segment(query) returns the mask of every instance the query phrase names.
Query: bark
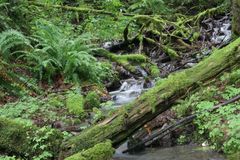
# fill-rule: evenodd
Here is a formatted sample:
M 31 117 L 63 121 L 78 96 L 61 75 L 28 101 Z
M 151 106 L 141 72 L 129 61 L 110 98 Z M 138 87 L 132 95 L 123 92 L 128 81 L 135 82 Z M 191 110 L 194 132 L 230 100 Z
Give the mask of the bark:
M 145 139 L 144 139 L 139 143 L 130 148 L 126 149 L 128 150 L 123 151 L 123 153 L 126 153 L 131 151 L 138 147 L 143 146 L 147 143 L 147 146 L 150 146 L 153 142 L 162 138 L 173 131 L 179 128 L 192 122 L 198 115 L 203 113 L 206 112 L 212 112 L 220 108 L 221 107 L 240 100 L 240 95 L 238 95 L 233 98 L 217 105 L 210 109 L 208 109 L 200 113 L 193 114 L 184 118 L 183 118 L 175 123 L 164 128 L 150 135 Z
M 67 140 L 62 144 L 62 151 L 60 157 L 64 158 L 66 156 L 74 154 L 84 149 L 92 147 L 96 144 L 104 141 L 110 138 L 115 146 L 122 142 L 124 140 L 147 122 L 151 120 L 161 113 L 170 108 L 173 103 L 179 98 L 186 97 L 188 93 L 197 87 L 199 83 L 203 83 L 217 75 L 226 69 L 238 63 L 240 59 L 240 38 L 224 48 L 219 50 L 215 50 L 212 55 L 204 60 L 194 67 L 171 75 L 167 78 L 158 82 L 155 87 L 151 89 L 145 93 L 133 102 L 120 108 L 118 112 L 113 116 L 103 122 L 88 129 L 84 131 L 78 135 Z
M 232 12 L 233 16 L 232 25 L 233 35 L 236 36 L 240 36 L 240 15 L 239 17 L 240 13 L 240 0 L 232 0 Z

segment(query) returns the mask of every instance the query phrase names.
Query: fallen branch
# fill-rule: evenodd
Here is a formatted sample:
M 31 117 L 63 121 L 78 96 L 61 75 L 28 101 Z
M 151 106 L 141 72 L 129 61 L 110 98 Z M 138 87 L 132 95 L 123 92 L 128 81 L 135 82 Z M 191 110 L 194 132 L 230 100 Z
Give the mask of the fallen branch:
M 34 5 L 40 7 L 46 7 L 53 8 L 62 9 L 68 11 L 80 12 L 85 13 L 90 13 L 103 14 L 111 16 L 113 16 L 113 17 L 117 15 L 115 14 L 114 13 L 102 10 L 98 10 L 89 8 L 73 7 L 69 6 L 57 5 L 52 5 L 44 3 L 37 2 L 31 1 L 27 2 L 32 5 Z
M 183 126 L 192 122 L 197 116 L 203 112 L 212 112 L 220 108 L 221 107 L 231 103 L 233 103 L 239 100 L 240 100 L 240 95 L 238 95 L 231 99 L 217 105 L 210 109 L 208 109 L 199 113 L 194 114 L 184 118 L 169 126 L 160 130 L 155 133 L 154 133 L 146 138 L 144 140 L 128 149 L 123 151 L 123 153 L 126 153 L 132 151 L 140 146 L 141 146 L 145 145 L 145 147 L 149 146 L 151 144 L 157 140 L 158 140 L 164 137 L 173 131 Z M 148 145 L 146 145 L 144 144 L 148 143 Z
M 115 13 L 103 10 L 99 10 L 90 8 L 76 7 L 69 6 L 63 5 L 55 5 L 49 4 L 38 2 L 32 1 L 27 2 L 32 5 L 34 5 L 40 7 L 47 7 L 60 9 L 68 11 L 72 11 L 76 12 L 87 13 L 102 14 L 107 15 L 114 17 L 116 17 L 118 15 L 128 16 L 132 17 L 137 15 L 138 14 L 124 13 Z M 151 17 L 153 15 L 141 15 L 143 16 L 147 16 Z M 159 17 L 161 16 L 159 15 L 158 15 Z

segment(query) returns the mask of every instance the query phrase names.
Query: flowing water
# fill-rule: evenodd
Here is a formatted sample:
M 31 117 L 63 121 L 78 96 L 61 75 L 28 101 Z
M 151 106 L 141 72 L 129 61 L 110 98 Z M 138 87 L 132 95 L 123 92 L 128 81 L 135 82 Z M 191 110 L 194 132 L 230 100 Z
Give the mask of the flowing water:
M 224 156 L 206 147 L 201 147 L 194 145 L 175 146 L 168 148 L 148 148 L 144 151 L 140 153 L 132 155 L 126 154 L 122 154 L 122 151 L 127 149 L 127 142 L 126 142 L 117 149 L 113 159 L 116 160 L 224 160 L 225 158 Z M 154 86 L 154 82 L 150 81 L 146 82 L 143 78 L 135 79 L 133 78 L 122 81 L 122 84 L 119 90 L 110 92 L 110 94 L 114 103 L 113 107 L 119 107 L 132 101 L 141 95 L 145 91 L 150 88 Z M 211 31 L 211 37 L 210 41 L 217 46 L 228 42 L 231 38 L 231 28 L 229 16 L 226 16 L 219 20 L 209 19 L 202 22 L 206 24 L 206 30 Z M 137 68 L 143 77 L 147 76 L 146 72 L 140 68 Z M 204 48 L 206 49 L 206 54 L 203 49 L 204 55 L 208 55 L 211 51 L 211 49 Z
M 122 150 L 123 151 L 127 149 L 127 143 L 123 143 L 118 149 L 117 147 L 113 160 L 224 160 L 224 157 L 222 155 L 215 152 L 205 147 L 205 148 L 193 145 L 178 146 L 167 148 L 148 148 L 144 151 L 140 153 L 133 155 L 126 154 L 122 154 Z M 126 104 L 132 101 L 142 94 L 144 91 L 154 86 L 154 82 L 152 81 L 151 81 L 147 83 L 143 78 L 135 79 L 131 78 L 133 79 L 128 79 L 123 81 L 121 86 L 119 90 L 111 92 L 110 93 L 114 102 L 114 106 L 112 107 L 119 107 L 124 104 Z
M 114 101 L 114 106 L 112 107 L 119 107 L 132 101 L 138 97 L 145 91 L 150 88 L 154 86 L 154 82 L 152 81 L 146 82 L 143 77 L 138 79 L 130 78 L 132 79 L 129 79 L 122 81 L 122 84 L 119 90 L 111 92 L 110 93 L 111 96 L 113 101 Z
M 145 150 L 145 151 L 138 154 L 133 155 L 123 154 L 120 153 L 121 148 L 117 150 L 117 151 L 113 159 L 116 160 L 223 160 L 225 159 L 223 155 L 217 153 L 208 148 L 204 147 L 200 147 L 195 145 L 186 145 L 182 146 L 178 146 L 167 148 L 160 148 L 162 149 L 156 148 L 149 148 Z

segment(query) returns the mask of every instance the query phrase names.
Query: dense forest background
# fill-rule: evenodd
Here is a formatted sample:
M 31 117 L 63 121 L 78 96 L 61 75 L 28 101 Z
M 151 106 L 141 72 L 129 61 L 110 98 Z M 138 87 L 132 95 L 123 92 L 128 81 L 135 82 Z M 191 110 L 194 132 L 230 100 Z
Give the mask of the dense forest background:
M 3 160 L 26 159 L 42 160 L 55 159 L 80 160 L 109 160 L 113 158 L 114 150 L 127 139 L 133 139 L 133 144 L 128 148 L 129 152 L 136 149 L 147 147 L 146 143 L 157 137 L 153 135 L 157 129 L 161 129 L 158 136 L 159 141 L 168 135 L 172 137 L 161 141 L 171 141 L 173 146 L 192 143 L 204 144 L 234 160 L 239 158 L 240 142 L 240 105 L 239 101 L 240 89 L 240 71 L 239 67 L 240 53 L 239 49 L 240 41 L 240 4 L 238 0 L 214 0 L 210 1 L 200 0 L 90 0 L 0 0 L 0 155 Z M 127 103 L 116 104 L 119 100 L 119 96 L 131 98 Z M 132 89 L 132 86 L 141 86 L 140 91 L 136 88 Z M 122 95 L 131 88 L 131 93 Z M 156 145 L 163 147 L 161 142 Z M 166 124 L 169 128 L 165 129 Z

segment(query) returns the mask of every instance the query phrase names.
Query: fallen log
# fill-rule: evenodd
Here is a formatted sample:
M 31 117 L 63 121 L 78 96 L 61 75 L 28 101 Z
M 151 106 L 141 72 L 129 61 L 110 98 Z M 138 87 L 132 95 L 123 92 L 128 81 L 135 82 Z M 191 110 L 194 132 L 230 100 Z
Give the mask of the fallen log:
M 118 145 L 137 130 L 147 122 L 151 120 L 161 113 L 170 108 L 173 103 L 179 98 L 186 97 L 188 93 L 197 87 L 199 83 L 203 83 L 224 71 L 227 68 L 229 68 L 235 64 L 238 64 L 240 57 L 240 38 L 233 42 L 229 45 L 221 49 L 214 51 L 211 56 L 207 58 L 198 64 L 194 67 L 171 75 L 169 77 L 158 82 L 155 87 L 146 92 L 132 103 L 126 105 L 119 109 L 116 116 L 107 123 L 103 123 L 94 126 L 82 132 L 78 135 L 71 138 L 63 142 L 60 157 L 64 158 L 65 157 L 76 153 L 84 149 L 92 147 L 96 144 L 104 141 L 108 139 L 112 140 L 114 146 Z
M 95 49 L 97 50 L 93 50 L 95 56 L 105 57 L 106 58 L 112 62 L 116 62 L 117 64 L 121 66 L 128 71 L 133 75 L 137 75 L 138 74 L 138 70 L 137 67 L 140 66 L 144 66 L 144 69 L 148 69 L 146 71 L 148 72 L 150 76 L 155 77 L 155 78 L 159 76 L 160 72 L 156 64 L 152 62 L 151 61 L 148 57 L 143 54 L 131 54 L 119 55 L 111 53 L 104 49 Z
M 148 143 L 147 146 L 148 146 L 157 140 L 161 139 L 162 138 L 173 131 L 185 125 L 190 123 L 200 114 L 204 112 L 212 112 L 220 108 L 221 107 L 237 101 L 240 100 L 240 95 L 238 95 L 231 99 L 217 105 L 210 109 L 205 110 L 200 113 L 193 114 L 184 118 L 183 118 L 175 123 L 164 128 L 150 135 L 146 138 L 137 144 L 126 150 L 122 152 L 125 153 L 135 150 L 133 149 L 140 147 L 138 146 L 143 146 L 147 143 Z

